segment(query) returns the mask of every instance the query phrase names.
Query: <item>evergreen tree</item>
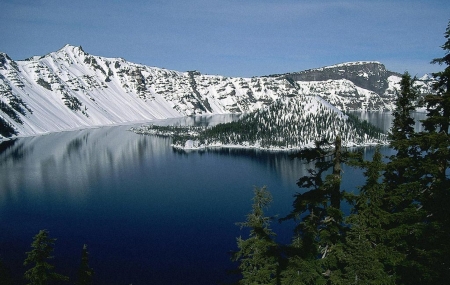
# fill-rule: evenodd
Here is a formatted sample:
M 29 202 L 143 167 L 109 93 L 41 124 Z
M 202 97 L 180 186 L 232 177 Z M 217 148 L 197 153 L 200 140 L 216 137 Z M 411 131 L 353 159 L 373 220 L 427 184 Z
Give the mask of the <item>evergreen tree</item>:
M 447 41 L 442 47 L 446 56 L 433 60 L 432 63 L 446 64 L 445 70 L 434 74 L 436 81 L 433 87 L 436 94 L 427 95 L 424 99 L 427 109 L 427 118 L 421 122 L 425 130 L 416 134 L 412 130 L 412 120 L 409 113 L 414 109 L 411 102 L 416 92 L 413 86 L 413 81 L 407 73 L 403 76 L 391 135 L 392 141 L 392 146 L 397 152 L 391 159 L 386 168 L 385 181 L 388 195 L 384 207 L 391 215 L 390 221 L 386 224 L 387 236 L 386 244 L 393 250 L 402 255 L 402 259 L 391 265 L 397 276 L 399 284 L 440 284 L 448 282 L 450 275 L 450 265 L 449 260 L 450 248 L 448 241 L 450 237 L 450 212 L 448 206 L 450 202 L 450 182 L 447 176 L 450 156 L 450 139 L 449 134 L 450 116 L 450 22 L 445 34 Z
M 87 285 L 92 284 L 92 279 L 94 272 L 92 268 L 90 268 L 89 263 L 89 253 L 87 249 L 87 245 L 85 243 L 82 250 L 81 262 L 80 267 L 78 273 L 78 285 Z
M 393 113 L 394 118 L 390 134 L 391 141 L 390 145 L 396 152 L 390 159 L 386 166 L 386 170 L 384 174 L 385 191 L 386 195 L 382 207 L 389 215 L 388 220 L 383 220 L 386 233 L 386 239 L 383 244 L 389 247 L 389 251 L 396 254 L 397 258 L 390 260 L 388 265 L 395 274 L 401 284 L 408 284 L 415 280 L 423 280 L 424 273 L 420 265 L 421 254 L 417 249 L 416 243 L 421 237 L 422 231 L 419 225 L 423 220 L 425 213 L 420 205 L 421 187 L 419 180 L 423 173 L 418 166 L 418 162 L 421 158 L 420 149 L 413 144 L 416 136 L 414 129 L 414 120 L 411 113 L 416 109 L 415 103 L 418 97 L 418 92 L 414 85 L 415 80 L 407 72 L 402 76 L 400 92 L 397 92 L 396 108 Z
M 450 118 L 450 21 L 445 33 L 446 42 L 442 45 L 445 55 L 441 58 L 436 58 L 431 62 L 446 66 L 443 71 L 432 74 L 436 80 L 433 88 L 437 95 L 430 95 L 425 97 L 425 102 L 427 106 L 427 118 L 423 121 L 424 131 L 417 134 L 413 143 L 419 147 L 422 154 L 419 160 L 419 166 L 423 173 L 420 180 L 422 185 L 421 205 L 426 213 L 422 225 L 424 234 L 417 246 L 422 252 L 423 259 L 420 265 L 426 268 L 428 283 L 433 284 L 446 283 L 450 278 L 450 247 L 449 243 L 450 237 L 450 181 L 448 177 L 450 154 L 450 138 L 449 134 Z
M 53 252 L 56 239 L 52 238 L 49 238 L 49 232 L 46 230 L 40 230 L 38 234 L 34 237 L 31 246 L 33 249 L 29 252 L 26 253 L 27 257 L 24 262 L 24 265 L 27 266 L 32 265 L 32 267 L 26 271 L 24 275 L 25 279 L 29 280 L 29 285 L 45 285 L 52 281 L 68 281 L 69 278 L 60 274 L 53 272 L 54 266 L 48 263 L 47 260 L 54 258 L 50 254 Z
M 344 236 L 343 215 L 340 208 L 343 196 L 340 189 L 341 175 L 341 164 L 347 155 L 341 152 L 341 137 L 337 136 L 334 144 L 334 148 L 330 150 L 329 143 L 325 140 L 317 142 L 315 149 L 305 149 L 293 156 L 304 159 L 309 163 L 314 162 L 314 168 L 308 170 L 309 175 L 300 178 L 297 184 L 300 188 L 312 189 L 303 193 L 295 195 L 292 212 L 282 220 L 292 219 L 300 221 L 295 231 L 295 237 L 288 253 L 288 262 L 287 269 L 283 274 L 283 281 L 289 284 L 337 284 L 341 274 L 340 269 L 339 255 Z M 331 175 L 324 174 L 331 169 Z
M 395 102 L 396 106 L 392 114 L 393 116 L 393 124 L 390 131 L 391 147 L 399 152 L 395 157 L 408 157 L 407 150 L 409 147 L 407 140 L 415 133 L 414 128 L 415 121 L 411 116 L 411 114 L 416 108 L 415 102 L 417 101 L 419 92 L 414 85 L 416 78 L 412 78 L 408 72 L 405 72 L 402 76 L 400 83 L 400 92 L 396 91 L 397 98 Z
M 371 161 L 363 161 L 361 153 L 358 160 L 354 160 L 353 164 L 365 169 L 366 184 L 361 187 L 359 195 L 355 199 L 351 215 L 346 219 L 346 223 L 351 224 L 350 230 L 347 232 L 342 257 L 345 264 L 344 272 L 343 276 L 344 284 L 395 284 L 395 278 L 386 266 L 400 257 L 393 252 L 384 244 L 386 236 L 384 226 L 387 222 L 390 215 L 383 208 L 384 201 L 386 197 L 385 190 L 386 184 L 381 181 L 382 172 L 385 166 L 382 161 L 382 156 L 378 147 Z
M 254 188 L 254 196 L 253 200 L 252 211 L 248 214 L 245 222 L 239 223 L 240 226 L 250 229 L 249 238 L 247 239 L 238 238 L 237 243 L 239 250 L 234 256 L 234 260 L 240 262 L 239 268 L 243 277 L 239 284 L 278 284 L 278 260 L 277 245 L 273 238 L 275 234 L 270 228 L 270 224 L 271 218 L 264 215 L 264 209 L 268 207 L 273 199 L 266 187 Z

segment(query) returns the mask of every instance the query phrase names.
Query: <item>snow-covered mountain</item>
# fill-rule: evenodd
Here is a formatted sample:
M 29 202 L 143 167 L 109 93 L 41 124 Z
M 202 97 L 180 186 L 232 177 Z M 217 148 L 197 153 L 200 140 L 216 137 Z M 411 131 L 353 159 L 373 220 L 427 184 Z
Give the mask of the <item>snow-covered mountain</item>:
M 371 82 L 373 70 L 367 63 L 350 63 L 325 68 L 321 70 L 344 70 L 341 77 L 316 77 L 320 69 L 314 70 L 315 77 L 312 81 L 304 76 L 303 72 L 261 77 L 245 78 L 203 75 L 196 71 L 180 72 L 132 63 L 120 58 L 109 58 L 87 54 L 81 47 L 66 45 L 62 49 L 41 57 L 34 57 L 16 62 L 4 53 L 0 53 L 0 138 L 18 135 L 23 136 L 102 125 L 109 125 L 201 114 L 218 114 L 248 112 L 270 104 L 280 98 L 298 96 L 320 96 L 341 109 L 370 109 L 383 110 L 392 108 L 392 91 L 400 79 L 398 74 L 387 72 L 381 75 L 382 86 L 378 89 L 371 89 L 348 75 L 350 66 L 356 77 L 367 78 Z M 377 63 L 378 69 L 385 67 Z M 357 73 L 359 67 L 362 71 Z
M 318 95 L 341 110 L 393 110 L 396 96 L 396 90 L 400 89 L 401 74 L 386 70 L 385 66 L 379 62 L 375 61 L 360 61 L 337 64 L 330 66 L 291 73 L 275 75 L 275 77 L 283 77 L 297 85 L 301 93 L 307 95 Z M 426 74 L 415 82 L 423 94 L 432 93 L 431 86 L 433 78 Z

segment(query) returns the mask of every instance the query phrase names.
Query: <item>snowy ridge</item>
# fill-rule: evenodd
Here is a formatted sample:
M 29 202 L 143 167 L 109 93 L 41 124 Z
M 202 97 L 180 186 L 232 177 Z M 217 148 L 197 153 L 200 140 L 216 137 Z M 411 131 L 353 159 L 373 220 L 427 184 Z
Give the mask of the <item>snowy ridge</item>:
M 369 89 L 373 86 L 388 89 L 381 84 L 373 83 L 372 78 L 380 73 L 392 75 L 392 82 L 398 82 L 398 76 L 384 71 L 382 66 L 375 62 L 360 62 L 337 65 L 338 69 L 345 65 L 348 70 L 336 75 L 338 79 L 322 80 L 301 80 L 295 77 L 299 74 L 245 78 L 204 75 L 197 71 L 181 72 L 132 63 L 120 58 L 109 58 L 87 54 L 81 47 L 67 45 L 59 50 L 44 56 L 34 56 L 22 61 L 14 61 L 6 53 L 0 53 L 0 138 L 14 136 L 26 136 L 98 126 L 148 121 L 160 119 L 195 115 L 241 113 L 250 112 L 271 104 L 278 99 L 300 96 L 320 96 L 334 106 L 341 110 L 355 109 L 388 110 L 392 108 L 393 93 L 378 93 Z M 357 80 L 343 79 L 355 74 Z M 366 81 L 372 84 L 366 88 L 362 85 Z
M 334 106 L 341 110 L 379 110 L 383 111 L 384 110 L 389 109 L 389 106 L 382 97 L 374 92 L 357 86 L 350 81 L 345 79 L 339 80 L 315 81 L 297 81 L 302 94 L 309 95 L 319 96 Z
M 66 45 L 61 49 L 42 57 L 33 57 L 23 61 L 14 61 L 5 54 L 0 54 L 0 121 L 3 131 L 3 136 L 14 135 L 26 136 L 93 126 L 109 125 L 202 114 L 219 114 L 247 112 L 258 108 L 282 96 L 296 96 L 299 92 L 284 79 L 270 78 L 251 79 L 247 78 L 230 78 L 219 76 L 206 76 L 196 72 L 180 72 L 131 63 L 119 58 L 107 58 L 88 54 L 80 47 Z M 14 129 L 9 134 L 4 130 L 9 127 Z
M 325 69 L 332 69 L 341 67 L 356 66 L 364 65 L 369 64 L 380 64 L 381 66 L 381 63 L 377 61 L 357 61 L 355 62 L 348 62 L 336 64 L 334 65 L 317 68 L 311 69 L 312 70 L 317 70 L 321 71 Z

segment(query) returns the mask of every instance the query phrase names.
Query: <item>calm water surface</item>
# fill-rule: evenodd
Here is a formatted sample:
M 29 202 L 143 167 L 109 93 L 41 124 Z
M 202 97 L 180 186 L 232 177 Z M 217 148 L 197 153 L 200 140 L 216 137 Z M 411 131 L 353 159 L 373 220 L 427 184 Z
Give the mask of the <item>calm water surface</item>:
M 229 252 L 236 250 L 236 237 L 247 234 L 234 224 L 245 220 L 245 215 L 250 211 L 253 187 L 266 185 L 275 199 L 267 214 L 281 217 L 289 213 L 293 200 L 292 196 L 300 190 L 296 185 L 297 179 L 305 174 L 306 165 L 297 160 L 291 160 L 287 154 L 252 150 L 222 149 L 186 153 L 173 150 L 167 138 L 137 135 L 128 131 L 129 125 L 60 133 L 5 142 L 0 145 L 0 257 L 9 269 L 17 284 L 22 284 L 23 261 L 35 234 L 41 229 L 49 229 L 51 237 L 57 238 L 53 263 L 59 272 L 75 278 L 79 263 L 83 244 L 87 244 L 90 252 L 90 264 L 96 272 L 94 284 L 214 284 L 235 279 L 226 272 L 236 267 L 230 260 Z M 233 118 L 219 117 L 188 118 L 164 121 L 167 124 L 213 124 Z M 363 182 L 357 170 L 345 167 L 343 188 L 352 191 Z M 288 243 L 293 225 L 273 223 L 273 228 L 278 234 L 278 241 Z M 368 158 L 374 152 L 369 147 L 366 151 Z

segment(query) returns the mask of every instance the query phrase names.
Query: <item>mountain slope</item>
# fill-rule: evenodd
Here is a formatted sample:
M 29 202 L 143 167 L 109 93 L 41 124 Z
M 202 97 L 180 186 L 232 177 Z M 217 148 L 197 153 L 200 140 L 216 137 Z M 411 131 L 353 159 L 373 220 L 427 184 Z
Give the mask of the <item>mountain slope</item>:
M 30 135 L 91 126 L 105 125 L 200 114 L 217 114 L 249 111 L 287 94 L 295 96 L 297 92 L 285 79 L 265 78 L 256 80 L 240 78 L 229 78 L 218 76 L 205 76 L 195 72 L 179 72 L 131 63 L 119 58 L 107 58 L 90 55 L 80 47 L 67 45 L 60 50 L 41 57 L 34 57 L 24 61 L 14 61 L 4 53 L 0 53 L 0 120 L 4 136 L 18 135 Z M 11 127 L 15 131 L 10 131 L 6 127 Z
M 350 62 L 297 72 L 278 75 L 277 77 L 281 76 L 292 82 L 296 82 L 304 94 L 312 94 L 319 95 L 332 104 L 343 110 L 361 109 L 364 110 L 391 110 L 394 108 L 395 90 L 399 87 L 399 83 L 402 75 L 398 73 L 386 70 L 385 66 L 379 62 L 373 61 L 361 61 L 357 62 Z
M 179 72 L 132 63 L 120 58 L 109 58 L 87 54 L 81 47 L 66 45 L 62 49 L 41 57 L 34 57 L 20 61 L 14 61 L 6 53 L 0 53 L 0 138 L 17 135 L 24 136 L 94 126 L 107 125 L 202 114 L 219 114 L 249 112 L 271 104 L 277 99 L 304 95 L 321 97 L 342 110 L 359 109 L 388 110 L 392 108 L 393 88 L 398 85 L 399 75 L 387 71 L 381 72 L 382 68 L 379 63 L 351 63 L 340 66 L 319 69 L 312 71 L 271 76 L 244 78 L 203 75 L 197 71 Z M 371 83 L 367 86 L 355 80 L 366 75 Z M 343 74 L 330 76 L 337 71 Z M 312 75 L 316 80 L 308 81 Z M 381 84 L 376 85 L 377 77 Z M 385 93 L 376 93 L 382 89 Z
M 299 72 L 285 74 L 286 77 L 296 81 L 321 81 L 347 79 L 359 87 L 376 93 L 380 95 L 384 94 L 389 85 L 388 78 L 391 76 L 401 77 L 401 74 L 386 70 L 384 65 L 375 61 L 363 61 L 359 62 L 350 62 L 319 68 L 307 70 Z

